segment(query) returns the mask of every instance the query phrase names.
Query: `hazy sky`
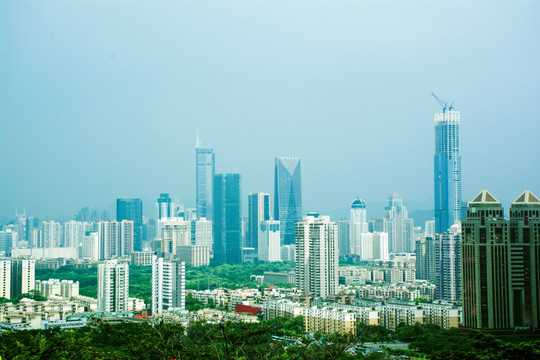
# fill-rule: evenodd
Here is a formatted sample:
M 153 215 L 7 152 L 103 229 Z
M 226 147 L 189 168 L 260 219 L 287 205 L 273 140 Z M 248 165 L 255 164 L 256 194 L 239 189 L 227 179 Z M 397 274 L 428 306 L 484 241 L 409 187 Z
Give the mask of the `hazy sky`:
M 244 197 L 257 191 L 273 193 L 273 168 L 275 156 L 301 157 L 304 210 L 326 212 L 347 208 L 358 194 L 369 204 L 385 202 L 390 193 L 399 191 L 410 208 L 433 208 L 434 113 L 441 109 L 430 93 L 453 102 L 461 114 L 461 139 L 463 199 L 468 201 L 485 186 L 507 207 L 527 187 L 540 196 L 540 2 L 536 1 L 264 1 L 0 1 L 0 6 L 0 216 L 13 216 L 16 207 L 36 216 L 72 216 L 84 206 L 109 207 L 117 197 L 141 197 L 148 202 L 156 200 L 160 192 L 169 192 L 190 208 L 195 202 L 195 133 L 198 128 L 203 145 L 216 149 L 216 172 L 241 172 Z

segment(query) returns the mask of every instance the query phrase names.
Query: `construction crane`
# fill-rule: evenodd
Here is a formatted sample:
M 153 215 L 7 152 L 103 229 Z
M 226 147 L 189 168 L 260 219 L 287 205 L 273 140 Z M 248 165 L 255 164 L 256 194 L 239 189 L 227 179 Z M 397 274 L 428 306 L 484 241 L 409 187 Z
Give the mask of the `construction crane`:
M 443 112 L 444 114 L 447 110 L 450 111 L 454 109 L 454 105 L 453 101 L 449 106 L 448 103 L 444 101 L 439 98 L 432 92 L 431 94 L 437 101 L 441 106 L 443 110 Z

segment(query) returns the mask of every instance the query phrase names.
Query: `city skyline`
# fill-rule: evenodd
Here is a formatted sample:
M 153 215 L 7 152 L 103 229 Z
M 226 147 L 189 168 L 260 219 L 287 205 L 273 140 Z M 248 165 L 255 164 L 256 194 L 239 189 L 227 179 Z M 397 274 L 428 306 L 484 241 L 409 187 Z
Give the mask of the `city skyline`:
M 3 77 L 0 83 L 0 152 L 3 174 L 0 181 L 0 217 L 12 218 L 16 210 L 38 217 L 72 216 L 85 206 L 104 209 L 120 197 L 151 199 L 166 191 L 188 207 L 195 207 L 195 170 L 193 166 L 193 146 L 196 129 L 200 130 L 203 145 L 215 149 L 217 172 L 239 172 L 243 179 L 243 203 L 250 192 L 272 192 L 272 159 L 281 156 L 294 156 L 303 160 L 303 211 L 316 210 L 326 214 L 339 209 L 346 216 L 350 202 L 358 195 L 368 204 L 383 203 L 389 193 L 399 192 L 412 210 L 433 208 L 433 114 L 442 110 L 429 94 L 433 91 L 461 111 L 462 200 L 471 200 L 479 187 L 492 189 L 504 203 L 512 202 L 512 188 L 527 188 L 540 194 L 536 180 L 540 174 L 540 164 L 526 160 L 540 158 L 540 149 L 536 142 L 540 70 L 538 63 L 540 47 L 534 36 L 540 29 L 534 17 L 540 5 L 530 2 L 515 4 L 467 3 L 407 5 L 347 4 L 347 9 L 327 3 L 274 5 L 237 2 L 246 6 L 218 5 L 219 11 L 207 13 L 204 1 L 199 4 L 156 4 L 160 8 L 170 7 L 161 18 L 152 17 L 147 4 L 134 4 L 126 17 L 123 6 L 97 2 L 93 9 L 53 1 L 33 12 L 26 3 L 4 2 L 0 5 L 0 41 L 7 55 L 0 59 Z M 340 183 L 332 191 L 320 192 L 321 187 L 334 182 Z M 499 177 L 501 163 L 513 177 Z M 493 155 L 493 143 L 501 144 L 502 150 Z M 94 32 L 96 21 L 104 25 Z M 369 209 L 373 217 L 381 215 Z

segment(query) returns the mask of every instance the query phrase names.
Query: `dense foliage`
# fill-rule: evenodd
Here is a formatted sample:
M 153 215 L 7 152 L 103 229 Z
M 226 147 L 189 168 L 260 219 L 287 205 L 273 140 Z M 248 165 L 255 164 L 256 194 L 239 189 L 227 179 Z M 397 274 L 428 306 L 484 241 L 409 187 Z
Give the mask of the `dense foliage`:
M 17 298 L 8 299 L 4 297 L 0 297 L 0 303 L 10 303 L 17 304 L 24 298 L 26 298 L 38 301 L 42 301 L 46 300 L 46 297 L 42 296 L 39 290 L 30 290 L 29 293 L 24 293 L 16 297 Z

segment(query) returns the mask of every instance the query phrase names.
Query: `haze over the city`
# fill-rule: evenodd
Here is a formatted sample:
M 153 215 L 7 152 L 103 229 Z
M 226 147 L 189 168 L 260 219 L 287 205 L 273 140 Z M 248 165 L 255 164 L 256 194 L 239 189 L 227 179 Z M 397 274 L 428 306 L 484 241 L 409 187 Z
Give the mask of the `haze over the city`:
M 0 216 L 12 217 L 16 208 L 38 217 L 71 216 L 85 206 L 107 208 L 119 197 L 139 197 L 153 202 L 161 192 L 168 192 L 188 207 L 195 206 L 195 136 L 198 128 L 203 147 L 214 147 L 217 173 L 241 173 L 243 198 L 255 191 L 273 193 L 274 159 L 277 155 L 301 157 L 304 211 L 337 212 L 347 208 L 357 195 L 372 204 L 383 204 L 391 192 L 401 193 L 408 208 L 433 209 L 434 114 L 442 109 L 431 95 L 432 91 L 461 112 L 462 200 L 470 200 L 485 187 L 506 207 L 526 188 L 540 194 L 540 21 L 540 3 L 534 1 L 496 2 L 301 1 L 189 1 L 179 2 L 77 1 L 1 1 L 0 10 Z M 382 215 L 369 211 L 369 217 Z

